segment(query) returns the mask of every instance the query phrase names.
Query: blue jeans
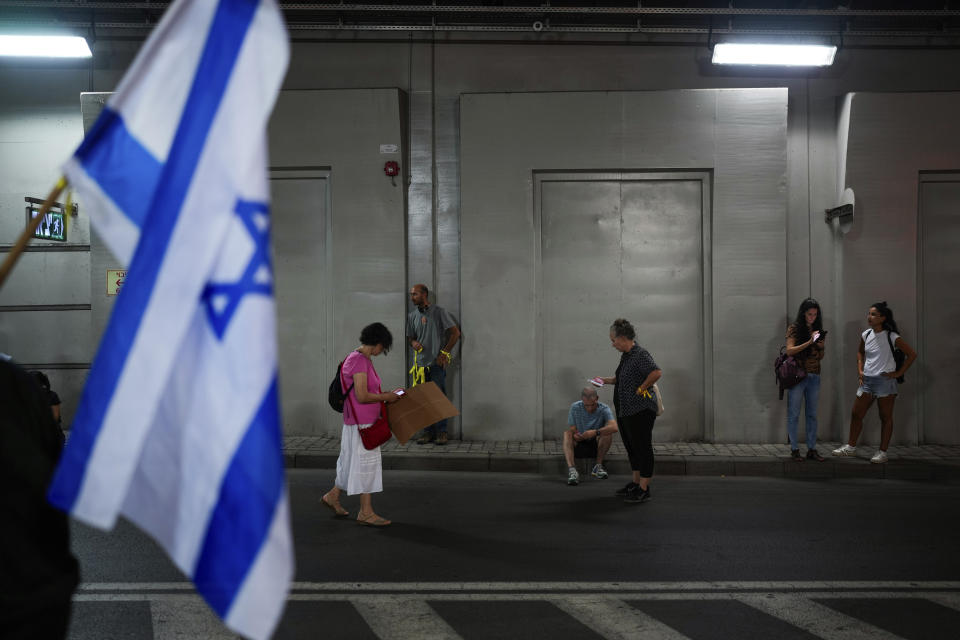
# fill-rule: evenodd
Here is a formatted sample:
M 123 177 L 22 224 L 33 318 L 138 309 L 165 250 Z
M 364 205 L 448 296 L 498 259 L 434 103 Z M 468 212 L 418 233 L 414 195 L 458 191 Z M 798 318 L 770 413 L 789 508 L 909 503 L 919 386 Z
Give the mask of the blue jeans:
M 445 369 L 437 365 L 434 365 L 426 369 L 424 382 L 434 382 L 445 395 L 445 383 L 446 373 Z M 444 419 L 426 428 L 425 432 L 434 435 L 447 432 L 447 419 Z
M 820 386 L 820 375 L 808 373 L 802 381 L 788 390 L 787 417 L 787 428 L 791 449 L 798 449 L 798 425 L 801 401 L 805 399 L 806 439 L 808 449 L 816 449 L 818 423 L 817 418 L 817 411 Z

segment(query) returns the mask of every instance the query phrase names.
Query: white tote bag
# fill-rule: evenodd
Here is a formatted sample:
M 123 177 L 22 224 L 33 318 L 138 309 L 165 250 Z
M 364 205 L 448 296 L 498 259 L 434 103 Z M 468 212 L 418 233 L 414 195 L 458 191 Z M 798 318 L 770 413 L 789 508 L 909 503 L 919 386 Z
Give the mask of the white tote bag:
M 657 410 L 656 414 L 659 418 L 664 412 L 664 407 L 661 394 L 660 389 L 657 383 L 652 384 L 652 389 L 656 395 L 657 403 Z

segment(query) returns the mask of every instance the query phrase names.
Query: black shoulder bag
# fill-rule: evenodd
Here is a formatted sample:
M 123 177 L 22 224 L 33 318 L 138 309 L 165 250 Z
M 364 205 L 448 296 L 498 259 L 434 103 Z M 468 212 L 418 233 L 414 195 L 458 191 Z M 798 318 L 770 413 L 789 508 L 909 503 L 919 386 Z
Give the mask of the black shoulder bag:
M 903 351 L 895 347 L 890 336 L 890 332 L 888 329 L 887 334 L 887 339 L 896 365 L 896 369 L 900 370 L 905 360 L 905 355 Z M 900 376 L 896 379 L 899 384 L 904 383 L 906 377 Z

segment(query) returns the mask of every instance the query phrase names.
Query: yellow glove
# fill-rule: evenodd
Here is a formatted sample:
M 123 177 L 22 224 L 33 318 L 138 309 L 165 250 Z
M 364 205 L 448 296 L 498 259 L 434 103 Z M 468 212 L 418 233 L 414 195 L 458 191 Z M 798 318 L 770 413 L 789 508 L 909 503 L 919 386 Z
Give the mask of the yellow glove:
M 408 373 L 410 373 L 412 377 L 411 387 L 414 387 L 418 384 L 423 384 L 425 381 L 425 367 L 418 364 L 418 357 L 421 351 L 420 349 L 415 350 L 414 362 L 412 367 Z

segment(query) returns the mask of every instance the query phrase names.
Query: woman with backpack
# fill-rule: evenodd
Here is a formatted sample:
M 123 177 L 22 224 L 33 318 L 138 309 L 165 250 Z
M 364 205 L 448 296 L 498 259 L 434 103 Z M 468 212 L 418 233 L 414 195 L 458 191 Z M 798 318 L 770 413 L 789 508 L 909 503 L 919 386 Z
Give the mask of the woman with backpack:
M 359 430 L 372 425 L 380 415 L 380 404 L 396 402 L 400 397 L 392 392 L 382 393 L 380 379 L 373 365 L 372 358 L 388 352 L 392 345 L 392 334 L 382 323 L 373 323 L 363 328 L 360 337 L 361 346 L 352 352 L 344 361 L 341 368 L 342 388 L 346 395 L 343 411 L 343 427 L 334 488 L 321 497 L 322 504 L 333 511 L 336 517 L 345 517 L 350 514 L 339 502 L 341 492 L 346 491 L 347 495 L 360 494 L 360 508 L 357 518 L 359 524 L 380 527 L 390 525 L 391 521 L 376 514 L 373 509 L 371 494 L 382 491 L 382 465 L 380 447 L 369 450 L 364 447 Z
M 798 426 L 801 402 L 805 402 L 806 441 L 807 447 L 806 459 L 810 460 L 823 461 L 823 457 L 816 450 L 818 424 L 817 413 L 820 384 L 821 361 L 825 353 L 824 343 L 826 331 L 822 329 L 822 314 L 818 302 L 812 298 L 807 298 L 800 305 L 795 321 L 788 326 L 786 333 L 786 355 L 795 357 L 803 366 L 806 375 L 799 383 L 788 389 L 787 418 L 787 429 L 792 459 L 799 462 L 804 460 L 799 451 L 798 442 Z
M 916 352 L 900 336 L 892 311 L 884 301 L 875 304 L 868 309 L 867 322 L 870 328 L 862 333 L 857 356 L 859 386 L 851 415 L 848 443 L 833 451 L 834 456 L 855 456 L 857 442 L 862 430 L 864 417 L 876 397 L 881 421 L 881 441 L 879 449 L 869 462 L 880 464 L 888 461 L 887 450 L 893 431 L 893 411 L 898 389 L 898 383 L 917 357 Z

